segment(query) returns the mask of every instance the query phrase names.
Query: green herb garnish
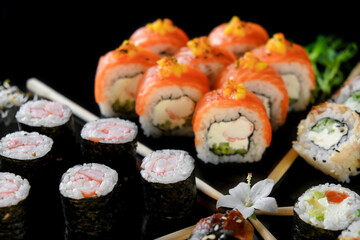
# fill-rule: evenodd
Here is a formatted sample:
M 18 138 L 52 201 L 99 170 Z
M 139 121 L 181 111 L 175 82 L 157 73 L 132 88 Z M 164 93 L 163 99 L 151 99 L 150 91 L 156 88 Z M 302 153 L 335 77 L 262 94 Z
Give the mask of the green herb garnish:
M 344 73 L 346 63 L 352 58 L 354 57 L 358 49 L 356 42 L 347 43 L 343 41 L 343 39 L 333 36 L 329 36 L 319 35 L 315 42 L 311 43 L 305 47 L 309 55 L 314 70 L 316 81 L 316 85 L 315 89 L 312 93 L 312 98 L 311 103 L 316 104 L 322 102 L 330 98 L 332 92 L 342 84 L 345 80 L 346 73 Z

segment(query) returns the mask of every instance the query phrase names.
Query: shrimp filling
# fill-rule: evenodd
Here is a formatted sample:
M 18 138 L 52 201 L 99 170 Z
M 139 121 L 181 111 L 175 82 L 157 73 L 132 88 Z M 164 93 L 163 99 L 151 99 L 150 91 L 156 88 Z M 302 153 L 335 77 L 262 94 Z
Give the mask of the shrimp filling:
M 330 118 L 323 118 L 314 125 L 311 130 L 308 134 L 308 138 L 315 144 L 322 148 L 327 149 L 329 149 L 338 144 L 343 137 L 347 135 L 348 131 L 349 130 L 347 125 L 346 124 Z
M 170 156 L 157 157 L 157 158 L 152 159 L 145 164 L 144 168 L 149 171 L 157 175 L 164 175 L 164 174 L 174 170 L 177 166 L 177 160 L 176 156 L 174 156 L 170 155 Z
M 352 93 L 351 93 L 350 97 L 344 102 L 344 105 L 351 109 L 359 114 L 360 112 L 360 91 L 356 91 Z
M 289 96 L 290 103 L 292 103 L 296 101 L 300 98 L 300 84 L 299 80 L 297 76 L 293 74 L 281 74 L 281 76 L 283 80 Z
M 210 126 L 208 133 L 208 145 L 211 151 L 216 154 L 221 155 L 246 154 L 248 152 L 250 143 L 250 138 L 254 130 L 254 124 L 245 117 L 241 115 L 241 117 L 234 121 L 214 123 Z
M 164 99 L 158 102 L 154 108 L 152 119 L 152 124 L 162 130 L 168 131 L 177 128 L 181 128 L 184 126 L 190 126 L 193 112 L 195 107 L 195 102 L 187 96 L 183 96 L 176 99 Z
M 10 197 L 14 197 L 14 196 L 18 190 L 19 188 L 19 186 L 10 179 L 0 179 L 0 201 Z
M 126 126 L 124 126 L 115 122 L 109 122 L 111 123 L 105 122 L 101 122 L 96 125 L 96 126 L 90 133 L 89 135 L 93 136 L 88 139 L 94 142 L 105 141 L 119 141 L 123 139 L 128 138 L 128 136 L 131 132 L 130 128 Z
M 110 94 L 111 98 L 110 101 L 113 103 L 112 106 L 114 112 L 129 112 L 134 111 L 135 107 L 135 101 L 137 88 L 140 80 L 143 74 L 144 73 L 139 73 L 135 75 L 128 77 L 122 77 L 117 80 L 114 84 Z

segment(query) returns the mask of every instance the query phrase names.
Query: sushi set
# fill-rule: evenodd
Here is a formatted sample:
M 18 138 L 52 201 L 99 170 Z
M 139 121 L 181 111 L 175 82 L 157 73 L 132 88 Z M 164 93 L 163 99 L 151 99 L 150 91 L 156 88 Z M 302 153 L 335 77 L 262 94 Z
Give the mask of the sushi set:
M 94 96 L 102 116 L 95 115 L 35 79 L 28 80 L 28 89 L 33 92 L 31 96 L 21 98 L 3 115 L 0 145 L 0 239 L 28 239 L 47 237 L 54 239 L 333 239 L 360 239 L 360 157 L 360 84 L 360 75 L 355 70 L 331 97 L 323 103 L 313 104 L 312 95 L 317 83 L 313 64 L 305 48 L 286 39 L 284 33 L 276 33 L 270 37 L 263 27 L 255 23 L 245 22 L 235 15 L 230 21 L 214 28 L 208 35 L 191 39 L 169 19 L 159 19 L 138 29 L 116 49 L 108 52 L 99 58 L 94 85 Z M 276 179 L 272 177 L 273 169 L 279 169 L 289 153 L 293 153 L 289 169 L 282 168 Z M 218 192 L 216 198 L 199 186 L 200 182 Z M 174 238 L 170 233 L 186 229 L 185 236 Z M 284 217 L 279 213 L 282 206 L 291 210 Z M 11 87 L 7 84 L 0 90 L 7 91 Z

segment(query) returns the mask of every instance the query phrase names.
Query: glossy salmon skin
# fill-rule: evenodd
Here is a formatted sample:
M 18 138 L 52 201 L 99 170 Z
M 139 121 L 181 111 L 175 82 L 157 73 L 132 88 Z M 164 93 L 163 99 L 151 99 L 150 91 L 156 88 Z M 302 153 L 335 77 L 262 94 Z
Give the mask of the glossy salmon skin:
M 108 86 L 109 82 L 108 76 L 107 74 L 111 72 L 111 70 L 118 66 L 123 65 L 125 66 L 137 64 L 145 66 L 147 68 L 156 64 L 160 57 L 152 51 L 145 48 L 139 48 L 133 49 L 134 52 L 129 51 L 126 49 L 119 47 L 119 48 L 109 52 L 104 55 L 100 57 L 95 77 L 95 99 L 97 103 L 105 101 L 108 97 L 106 93 L 107 88 L 112 86 Z

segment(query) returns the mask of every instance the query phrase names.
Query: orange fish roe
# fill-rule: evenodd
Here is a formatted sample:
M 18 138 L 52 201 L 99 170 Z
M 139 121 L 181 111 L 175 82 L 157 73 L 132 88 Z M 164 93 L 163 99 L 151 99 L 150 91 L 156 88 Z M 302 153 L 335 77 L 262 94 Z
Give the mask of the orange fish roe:
M 195 56 L 207 55 L 211 55 L 211 46 L 208 37 L 204 36 L 202 37 L 194 38 L 194 39 L 188 42 L 187 41 L 187 45 L 191 50 Z
M 152 23 L 150 23 L 146 24 L 147 29 L 154 31 L 159 34 L 163 35 L 168 32 L 175 32 L 176 30 L 175 26 L 174 26 L 172 21 L 169 19 L 165 18 L 164 20 L 158 19 Z
M 244 98 L 245 98 L 247 90 L 242 83 L 238 84 L 230 80 L 229 80 L 227 84 L 225 86 L 223 90 L 223 92 L 224 96 L 230 98 L 238 100 Z
M 267 41 L 266 45 L 266 49 L 271 52 L 272 51 L 285 54 L 287 50 L 287 41 L 283 33 L 275 33 L 272 38 Z
M 232 18 L 227 25 L 224 30 L 224 33 L 227 35 L 233 35 L 242 37 L 246 34 L 246 30 L 245 29 L 246 24 L 243 20 L 242 22 L 238 16 L 233 16 Z
M 264 69 L 269 65 L 267 63 L 259 60 L 254 54 L 250 52 L 246 52 L 243 57 L 238 60 L 237 59 L 236 67 L 240 67 L 252 70 L 260 71 Z
M 124 40 L 122 44 L 116 49 L 113 52 L 113 56 L 116 58 L 118 58 L 122 56 L 126 55 L 130 57 L 132 57 L 136 55 L 139 51 L 140 50 L 139 48 L 135 46 L 133 42 L 128 40 Z
M 180 77 L 182 74 L 183 73 L 187 71 L 187 66 L 184 64 L 179 64 L 176 58 L 170 57 L 165 57 L 156 62 L 160 68 L 160 75 L 163 77 L 168 77 L 173 74 L 178 77 Z

